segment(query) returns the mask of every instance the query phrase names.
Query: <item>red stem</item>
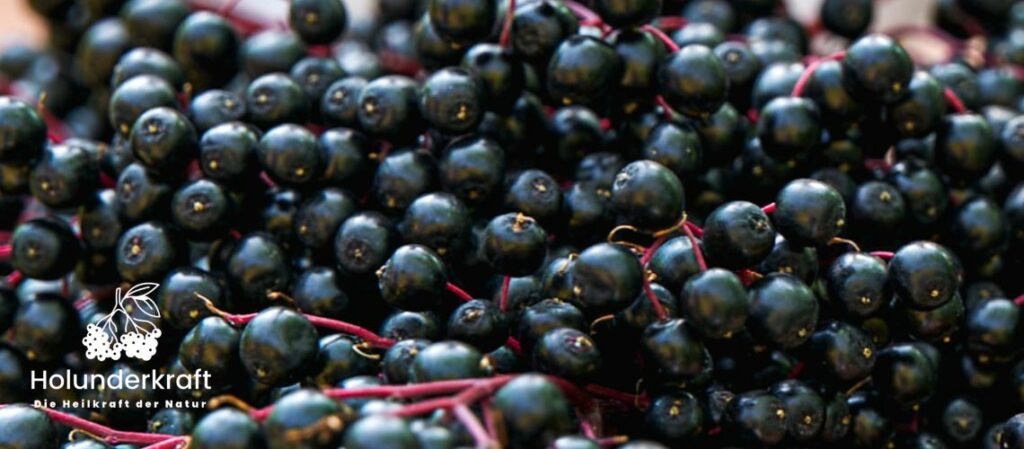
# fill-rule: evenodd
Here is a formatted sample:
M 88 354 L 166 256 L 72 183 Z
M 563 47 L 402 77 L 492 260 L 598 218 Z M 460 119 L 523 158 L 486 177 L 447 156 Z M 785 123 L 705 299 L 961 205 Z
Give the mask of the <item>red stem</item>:
M 651 288 L 649 280 L 645 279 L 642 285 L 644 293 L 648 299 L 660 322 L 668 319 L 668 314 L 658 298 Z
M 796 364 L 793 367 L 790 371 L 787 376 L 788 379 L 794 379 L 798 378 L 805 368 L 805 363 L 801 361 Z
M 484 448 L 491 447 L 492 438 L 476 416 L 466 405 L 460 404 L 453 407 L 452 411 L 455 416 L 464 426 L 473 437 L 476 443 L 476 447 Z
M 5 282 L 7 286 L 13 288 L 18 286 L 24 279 L 24 275 L 19 271 L 13 271 L 5 277 Z
M 1014 299 L 1013 301 L 1015 305 L 1020 306 L 1024 306 L 1024 294 L 1022 294 Z
M 961 114 L 965 114 L 969 112 L 969 111 L 966 107 L 962 101 L 952 89 L 948 87 L 945 87 L 943 93 L 946 100 L 951 106 L 955 112 Z
M 597 440 L 598 438 L 597 433 L 590 422 L 583 417 L 581 413 L 577 413 L 579 421 L 580 432 L 586 437 L 593 440 Z
M 893 252 L 885 251 L 875 251 L 868 254 L 879 258 L 885 261 L 889 261 L 890 260 L 894 257 L 894 253 Z
M 641 29 L 653 35 L 665 45 L 671 53 L 679 52 L 680 48 L 671 38 L 662 31 L 654 26 L 648 25 L 643 25 Z
M 507 311 L 508 305 L 508 301 L 509 293 L 511 278 L 510 276 L 505 276 L 502 281 L 501 292 L 499 302 L 499 307 L 502 312 Z
M 164 442 L 171 439 L 178 439 L 178 436 L 165 434 L 121 431 L 62 412 L 46 408 L 38 408 L 50 417 L 54 422 L 62 424 L 72 428 L 81 430 L 101 438 L 106 443 L 111 445 L 128 444 L 144 444 L 149 445 Z
M 503 48 L 508 48 L 511 42 L 511 34 L 516 8 L 516 0 L 509 0 L 508 3 L 505 19 L 499 41 L 499 45 Z
M 450 282 L 449 281 L 446 285 L 447 290 L 463 301 L 466 302 L 473 300 L 472 295 L 456 285 Z
M 702 238 L 704 233 L 702 228 L 693 223 L 688 221 L 688 222 L 684 223 L 684 227 L 694 234 L 697 238 Z
M 231 17 L 236 7 L 240 4 L 242 0 L 227 0 L 221 7 L 217 9 L 216 13 L 220 16 L 225 17 Z
M 646 408 L 649 401 L 646 395 L 636 395 L 620 391 L 600 385 L 594 384 L 590 384 L 585 387 L 586 392 L 591 394 L 597 396 L 642 408 Z
M 776 203 L 772 202 L 762 207 L 762 211 L 766 214 L 771 214 L 775 212 L 776 208 Z
M 660 95 L 655 97 L 655 101 L 663 110 L 663 114 L 666 119 L 671 120 L 674 115 L 674 110 L 664 97 Z
M 658 28 L 670 30 L 677 30 L 683 28 L 688 24 L 688 20 L 686 18 L 679 16 L 668 16 L 666 17 L 659 17 L 655 22 Z
M 707 271 L 708 267 L 704 257 L 703 252 L 691 227 L 683 225 L 683 229 L 691 245 L 693 252 L 701 271 Z
M 580 25 L 585 26 L 592 26 L 600 28 L 604 31 L 608 30 L 610 28 L 604 23 L 602 18 L 596 13 L 585 6 L 573 0 L 564 0 L 564 4 L 580 19 Z
M 309 314 L 301 314 L 312 324 L 317 327 L 333 330 L 344 333 L 350 334 L 360 338 L 374 347 L 382 349 L 387 349 L 394 345 L 396 341 L 389 338 L 382 337 L 367 329 L 357 325 L 342 321 Z M 243 314 L 233 314 L 217 310 L 213 310 L 213 312 L 233 325 L 238 326 L 246 325 L 256 317 L 257 313 Z
M 180 437 L 170 438 L 161 442 L 149 445 L 144 447 L 143 449 L 184 449 L 189 443 L 190 437 L 186 436 L 178 436 Z
M 271 178 L 267 172 L 261 171 L 259 176 L 261 180 L 267 187 L 272 188 L 277 187 L 277 183 Z
M 496 422 L 496 417 L 493 409 L 492 402 L 489 398 L 481 402 L 481 410 L 484 418 L 484 422 L 487 428 L 487 432 L 493 440 L 499 440 L 499 435 Z
M 505 345 L 517 355 L 523 355 L 523 351 L 520 342 L 515 338 L 510 335 L 506 341 Z
M 4 244 L 0 245 L 0 259 L 7 259 L 11 257 L 12 251 L 12 246 L 9 244 Z
M 820 65 L 828 61 L 838 61 L 844 59 L 846 55 L 846 51 L 840 51 L 819 59 L 812 63 L 804 70 L 794 86 L 791 95 L 795 97 L 798 97 L 802 95 L 811 77 Z

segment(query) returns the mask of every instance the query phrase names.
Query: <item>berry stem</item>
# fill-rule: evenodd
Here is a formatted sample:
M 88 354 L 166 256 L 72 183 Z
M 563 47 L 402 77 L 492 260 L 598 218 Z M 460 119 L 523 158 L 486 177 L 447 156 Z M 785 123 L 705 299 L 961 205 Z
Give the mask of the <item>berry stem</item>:
M 465 405 L 461 404 L 457 404 L 452 409 L 454 416 L 462 423 L 473 438 L 478 448 L 484 448 L 491 447 L 494 442 L 490 435 L 475 414 Z
M 271 178 L 267 172 L 261 171 L 259 175 L 260 179 L 267 187 L 272 188 L 277 188 L 277 183 Z
M 629 442 L 629 437 L 625 435 L 619 435 L 617 436 L 608 437 L 602 438 L 596 438 L 595 441 L 599 446 L 603 448 L 608 447 L 614 447 L 625 444 Z
M 480 402 L 481 411 L 484 418 L 484 422 L 486 426 L 487 432 L 493 440 L 499 440 L 499 434 L 497 426 L 497 420 L 493 408 L 492 400 L 488 398 Z
M 653 291 L 650 285 L 650 281 L 645 277 L 644 281 L 642 285 L 644 293 L 648 299 L 659 321 L 664 321 L 669 318 L 668 314 L 655 293 Z
M 944 87 L 943 94 L 946 100 L 950 105 L 953 109 L 953 110 L 959 114 L 965 114 L 970 112 L 966 107 L 962 101 L 952 89 L 948 87 Z
M 333 330 L 353 335 L 362 339 L 371 346 L 382 349 L 386 349 L 396 344 L 395 340 L 379 336 L 366 328 L 343 321 L 302 313 L 305 318 L 312 324 L 317 327 Z M 244 326 L 254 319 L 258 315 L 255 313 L 241 315 L 228 313 L 216 307 L 210 299 L 196 292 L 195 295 L 202 300 L 209 311 L 236 326 Z
M 507 10 L 501 34 L 499 40 L 499 45 L 503 48 L 509 48 L 511 41 L 511 33 L 517 4 L 516 0 L 508 0 Z
M 224 17 L 231 17 L 234 11 L 241 2 L 243 0 L 228 0 L 220 6 L 216 11 L 217 15 Z
M 643 25 L 641 29 L 651 34 L 660 41 L 669 49 L 670 53 L 674 53 L 679 51 L 680 47 L 667 35 L 661 30 L 651 25 Z
M 894 257 L 894 253 L 893 252 L 885 251 L 873 251 L 875 252 L 870 252 L 869 254 L 875 257 L 877 257 L 885 261 L 889 261 L 890 260 Z
M 691 245 L 691 247 L 699 267 L 700 267 L 701 271 L 707 271 L 708 267 L 704 257 L 702 248 L 701 248 L 696 236 L 690 226 L 683 225 L 683 229 Z
M 505 346 L 506 346 L 517 355 L 522 356 L 523 352 L 520 342 L 515 338 L 510 335 L 506 341 Z
M 673 30 L 677 30 L 682 28 L 689 24 L 686 18 L 679 16 L 666 16 L 664 17 L 660 17 L 655 20 L 658 28 L 662 29 Z
M 128 444 L 154 444 L 173 439 L 178 439 L 178 436 L 165 434 L 121 431 L 63 412 L 46 408 L 37 408 L 42 412 L 46 413 L 50 419 L 57 423 L 92 434 L 103 439 L 104 443 L 111 445 Z
M 609 28 L 598 14 L 587 7 L 573 0 L 565 0 L 564 3 L 572 12 L 576 16 L 581 19 L 579 24 L 582 26 L 592 26 L 600 28 L 603 30 Z
M 5 260 L 10 259 L 12 252 L 12 246 L 9 244 L 2 244 L 0 247 L 0 259 Z
M 693 223 L 688 221 L 684 225 L 684 227 L 694 234 L 697 238 L 702 238 L 704 233 L 702 228 Z
M 10 273 L 5 277 L 5 282 L 8 287 L 13 288 L 18 286 L 24 279 L 24 275 L 19 271 L 14 271 Z
M 1016 297 L 1013 301 L 1015 305 L 1020 306 L 1024 306 L 1024 294 L 1021 295 Z
M 669 120 L 673 119 L 674 115 L 674 110 L 664 97 L 660 95 L 655 97 L 655 101 L 663 110 L 663 114 L 665 118 Z
M 766 205 L 761 208 L 764 213 L 767 214 L 771 214 L 775 212 L 776 208 L 776 203 L 773 202 Z
M 643 394 L 633 394 L 624 392 L 600 385 L 594 384 L 585 385 L 585 391 L 590 394 L 596 396 L 635 406 L 641 408 L 646 408 L 649 402 L 647 396 Z
M 187 436 L 179 436 L 181 437 L 170 438 L 161 442 L 146 446 L 142 449 L 185 449 L 189 445 L 191 438 Z
M 802 361 L 798 361 L 789 372 L 787 376 L 788 379 L 797 379 L 804 370 L 805 368 L 805 363 Z
M 579 413 L 577 413 L 579 421 L 580 433 L 584 436 L 590 439 L 594 440 L 598 439 L 597 433 L 594 428 L 592 424 L 587 420 Z
M 795 84 L 790 95 L 797 97 L 802 95 L 811 77 L 820 65 L 829 61 L 839 61 L 845 58 L 847 52 L 843 51 L 840 51 L 821 58 L 810 64 L 802 73 Z
M 499 302 L 499 309 L 503 312 L 507 311 L 508 307 L 508 300 L 510 287 L 511 277 L 509 276 L 505 276 L 502 281 L 501 292 Z
M 470 294 L 463 289 L 452 283 L 448 282 L 446 285 L 447 290 L 454 295 L 464 302 L 470 301 L 474 298 Z

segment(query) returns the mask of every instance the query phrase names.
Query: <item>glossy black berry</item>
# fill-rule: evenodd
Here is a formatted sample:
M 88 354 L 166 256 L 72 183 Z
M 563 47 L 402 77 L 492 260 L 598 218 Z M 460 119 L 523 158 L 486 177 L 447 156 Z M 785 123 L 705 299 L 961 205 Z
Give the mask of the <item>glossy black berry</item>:
M 819 141 L 821 132 L 821 121 L 820 114 L 816 105 L 808 99 L 792 97 L 779 97 L 768 102 L 761 112 L 757 125 L 757 134 L 765 151 L 773 157 L 784 158 L 806 155 L 809 151 L 816 147 Z
M 260 233 L 248 234 L 237 242 L 227 259 L 226 272 L 231 283 L 242 295 L 246 302 L 250 304 L 262 304 L 271 293 L 284 291 L 290 281 L 291 275 L 286 254 L 279 242 L 269 235 Z
M 30 449 L 44 449 L 57 447 L 59 438 L 56 424 L 42 411 L 25 405 L 12 405 L 0 410 L 0 445 Z
M 430 0 L 427 7 L 431 23 L 441 37 L 450 42 L 457 42 L 478 41 L 488 36 L 492 31 L 497 15 L 498 8 L 496 2 L 479 2 L 472 0 Z
M 750 313 L 746 326 L 756 337 L 760 337 L 785 348 L 797 347 L 809 339 L 817 324 L 819 311 L 818 301 L 810 287 L 795 277 L 783 274 L 772 274 L 752 285 L 750 291 Z
M 511 276 L 522 276 L 530 274 L 536 271 L 544 260 L 547 253 L 547 232 L 532 218 L 519 213 L 509 213 L 494 218 L 487 226 L 484 232 L 483 243 L 484 254 L 490 264 L 497 272 Z
M 176 229 L 160 222 L 149 221 L 135 226 L 126 230 L 119 240 L 116 250 L 118 272 L 127 282 L 155 281 L 161 279 L 169 272 L 181 263 L 186 256 L 187 246 L 183 244 L 181 237 Z
M 941 246 L 930 242 L 917 242 L 902 246 L 889 263 L 889 281 L 898 296 L 915 308 L 928 309 L 936 307 L 948 301 L 958 289 L 960 282 L 956 267 L 957 263 L 948 250 Z
M 343 222 L 336 233 L 334 243 L 334 252 L 339 266 L 344 272 L 354 274 L 363 274 L 370 273 L 378 268 L 387 260 L 392 242 L 392 234 L 391 223 L 384 216 L 374 213 L 356 213 Z
M 461 134 L 474 128 L 480 121 L 484 111 L 483 90 L 479 79 L 468 70 L 461 68 L 447 68 L 435 72 L 424 84 L 420 94 L 420 110 L 423 117 L 431 126 L 442 132 L 453 134 Z
M 351 76 L 336 80 L 328 86 L 319 99 L 319 110 L 321 115 L 328 123 L 343 126 L 354 127 L 359 124 L 358 116 L 360 108 L 359 98 L 362 90 L 367 84 L 366 79 Z
M 849 314 L 860 317 L 866 317 L 873 314 L 889 300 L 889 290 L 887 283 L 886 265 L 879 259 L 860 253 L 846 253 L 835 260 L 825 275 L 825 279 L 829 298 Z
M 274 180 L 291 185 L 302 185 L 316 180 L 322 167 L 322 160 L 315 135 L 305 128 L 294 124 L 285 124 L 273 128 L 263 135 L 257 148 L 257 157 L 264 169 Z
M 803 246 L 824 246 L 841 232 L 844 224 L 846 209 L 842 198 L 837 191 L 825 183 L 809 179 L 799 179 L 790 182 L 780 190 L 775 200 L 776 208 L 772 215 L 774 226 L 787 240 Z
M 780 443 L 787 435 L 787 415 L 784 401 L 769 393 L 756 391 L 737 396 L 730 402 L 725 414 L 725 423 L 731 431 L 744 441 L 748 441 L 754 444 L 774 445 Z
M 588 314 L 599 315 L 624 308 L 640 293 L 643 273 L 637 258 L 623 247 L 613 244 L 601 243 L 592 246 L 583 251 L 572 266 L 572 290 L 574 298 Z
M 84 146 L 69 143 L 48 146 L 44 151 L 41 158 L 33 167 L 29 177 L 29 186 L 33 196 L 50 207 L 59 209 L 82 205 L 89 202 L 98 184 L 98 168 L 93 154 Z
M 239 352 L 244 367 L 252 378 L 262 383 L 270 385 L 285 385 L 298 379 L 306 370 L 311 368 L 317 354 L 317 331 L 307 319 L 298 313 L 279 307 L 271 307 L 260 312 L 251 322 L 247 324 L 240 337 Z
M 612 190 L 612 202 L 621 222 L 635 226 L 643 230 L 654 231 L 670 227 L 680 220 L 684 203 L 683 187 L 677 176 L 664 166 L 656 162 L 645 160 L 641 160 L 627 165 L 616 175 Z
M 340 37 L 344 32 L 348 24 L 348 16 L 344 2 L 337 0 L 300 0 L 291 3 L 289 9 L 289 22 L 291 29 L 295 31 L 304 42 L 315 45 L 331 43 Z
M 171 108 L 162 107 L 148 110 L 138 117 L 131 129 L 130 136 L 132 151 L 136 159 L 152 172 L 164 175 L 181 171 L 197 154 L 197 137 L 195 129 L 184 115 Z
M 873 3 L 869 0 L 826 0 L 821 7 L 821 15 L 822 24 L 830 31 L 838 35 L 851 39 L 859 36 L 866 31 L 872 20 L 874 11 Z
M 872 373 L 872 378 L 881 395 L 887 400 L 891 400 L 903 407 L 909 407 L 919 404 L 932 396 L 936 391 L 938 379 L 937 367 L 933 366 L 931 361 L 914 345 L 903 344 L 889 347 L 880 351 Z
M 81 245 L 69 226 L 61 220 L 48 218 L 39 218 L 23 223 L 16 228 L 11 239 L 11 265 L 26 276 L 32 278 L 50 280 L 60 278 L 72 270 L 78 259 L 81 252 Z
M 201 449 L 244 449 L 254 447 L 263 447 L 265 443 L 259 424 L 255 421 L 245 412 L 232 408 L 223 408 L 212 412 L 200 420 L 191 434 L 190 446 Z
M 936 164 L 957 183 L 965 183 L 974 181 L 982 177 L 989 169 L 995 160 L 997 147 L 991 126 L 982 116 L 975 114 L 952 114 L 944 117 L 936 132 L 935 151 Z
M 212 89 L 195 96 L 189 105 L 187 114 L 198 132 L 205 136 L 206 131 L 225 123 L 241 120 L 247 113 L 246 107 L 241 97 L 232 92 L 218 89 Z
M 308 247 L 317 249 L 324 248 L 332 243 L 340 225 L 345 220 L 355 211 L 355 201 L 345 192 L 336 188 L 324 188 L 309 196 L 298 209 L 293 220 L 294 231 L 298 240 Z
M 704 427 L 705 417 L 703 404 L 690 393 L 686 392 L 667 394 L 658 397 L 652 402 L 645 415 L 644 426 L 662 441 L 683 442 L 701 433 Z
M 239 66 L 239 37 L 229 22 L 214 13 L 201 11 L 190 14 L 179 26 L 175 34 L 173 45 L 173 54 L 185 72 L 187 81 L 199 91 L 223 86 L 236 74 Z
M 343 426 L 342 418 L 338 416 L 342 409 L 336 401 L 313 389 L 299 389 L 286 395 L 275 402 L 274 408 L 262 425 L 268 449 L 283 449 L 293 447 L 313 449 L 325 449 L 337 446 L 341 439 L 341 434 L 338 430 Z M 304 433 L 302 430 L 321 425 L 322 432 Z
M 563 105 L 578 104 L 591 107 L 603 104 L 620 78 L 622 69 L 619 57 L 612 46 L 594 37 L 575 35 L 562 42 L 551 58 L 547 68 L 547 90 L 557 103 Z
M 913 62 L 901 45 L 887 36 L 875 34 L 859 38 L 849 47 L 843 60 L 844 73 L 853 93 L 862 92 L 883 103 L 892 103 L 902 98 L 907 94 L 913 73 Z
M 235 182 L 252 173 L 257 165 L 257 146 L 260 142 L 258 135 L 253 129 L 240 122 L 231 122 L 218 125 L 204 132 L 198 143 L 200 168 L 205 176 L 217 181 L 228 183 Z
M 286 123 L 303 123 L 307 116 L 309 108 L 309 101 L 301 86 L 284 73 L 270 73 L 258 77 L 249 84 L 245 91 L 245 100 L 249 114 L 249 119 L 256 125 L 265 129 Z
M 658 73 L 659 91 L 674 109 L 689 116 L 703 118 L 715 113 L 726 101 L 729 85 L 729 79 L 721 60 L 707 47 L 700 45 L 689 45 L 670 55 L 662 62 Z
M 226 297 L 225 290 L 220 281 L 210 273 L 196 268 L 182 267 L 172 271 L 160 282 L 161 286 L 155 299 L 161 311 L 162 323 L 166 323 L 179 330 L 186 330 L 191 328 L 204 318 L 211 314 L 203 301 L 197 294 L 209 299 L 215 307 L 226 307 Z
M 755 265 L 767 256 L 774 246 L 775 232 L 767 215 L 756 205 L 743 201 L 733 201 L 720 206 L 711 213 L 705 221 L 703 242 L 707 250 L 707 258 L 711 264 L 725 268 L 739 269 Z
M 411 377 L 416 382 L 430 382 L 434 381 L 480 377 L 484 374 L 483 357 L 481 353 L 468 344 L 454 341 L 442 341 L 428 346 L 417 354 L 411 367 Z
M 389 304 L 403 310 L 418 311 L 432 308 L 442 299 L 447 279 L 446 269 L 442 260 L 435 252 L 421 245 L 406 245 L 398 248 L 381 268 L 379 272 L 379 284 L 382 297 Z
M 685 284 L 680 295 L 680 304 L 682 315 L 688 317 L 687 324 L 703 336 L 710 339 L 727 338 L 743 328 L 751 309 L 746 292 L 738 277 L 728 271 L 713 267 L 690 278 Z
M 684 382 L 703 372 L 707 365 L 707 355 L 705 347 L 701 340 L 688 329 L 686 321 L 682 319 L 673 319 L 651 323 L 644 329 L 641 339 L 646 360 L 650 363 L 650 369 L 657 379 L 664 381 L 679 382 Z
M 590 336 L 576 329 L 568 328 L 558 328 L 547 332 L 535 346 L 533 354 L 533 367 L 541 372 L 550 374 L 574 381 L 586 381 L 596 374 L 601 365 L 601 354 L 596 344 Z
M 36 110 L 26 103 L 4 95 L 0 100 L 0 143 L 0 160 L 6 163 L 17 162 L 26 162 L 36 159 L 42 152 L 47 139 L 46 126 Z
M 543 376 L 527 374 L 517 377 L 505 385 L 495 394 L 494 405 L 509 430 L 511 442 L 519 447 L 545 447 L 556 438 L 569 432 L 572 428 L 570 405 L 563 393 L 556 385 Z

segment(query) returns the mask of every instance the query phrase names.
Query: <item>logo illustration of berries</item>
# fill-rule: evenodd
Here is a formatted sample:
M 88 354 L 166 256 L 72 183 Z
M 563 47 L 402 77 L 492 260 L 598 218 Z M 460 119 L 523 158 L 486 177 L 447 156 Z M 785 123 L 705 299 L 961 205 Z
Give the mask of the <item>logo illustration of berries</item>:
M 160 318 L 159 308 L 149 295 L 160 286 L 156 283 L 142 283 L 134 286 L 122 295 L 122 291 L 119 287 L 115 293 L 115 306 L 112 311 L 97 322 L 87 326 L 87 334 L 82 341 L 86 349 L 86 357 L 91 360 L 119 360 L 123 354 L 128 357 L 146 361 L 150 360 L 157 350 L 158 340 L 162 334 L 159 328 L 144 317 Z

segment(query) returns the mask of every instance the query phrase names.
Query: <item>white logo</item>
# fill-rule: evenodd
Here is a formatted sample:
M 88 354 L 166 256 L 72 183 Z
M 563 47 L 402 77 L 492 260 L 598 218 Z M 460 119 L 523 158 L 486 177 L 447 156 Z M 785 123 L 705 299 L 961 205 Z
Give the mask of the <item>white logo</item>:
M 120 287 L 115 291 L 115 308 L 96 323 L 87 325 L 87 335 L 82 341 L 86 349 L 86 357 L 91 360 L 103 361 L 108 359 L 119 360 L 123 352 L 127 357 L 148 361 L 156 352 L 161 330 L 152 322 L 143 317 L 161 318 L 159 309 L 149 295 L 158 288 L 159 284 L 150 282 L 138 284 L 129 289 L 123 296 Z

